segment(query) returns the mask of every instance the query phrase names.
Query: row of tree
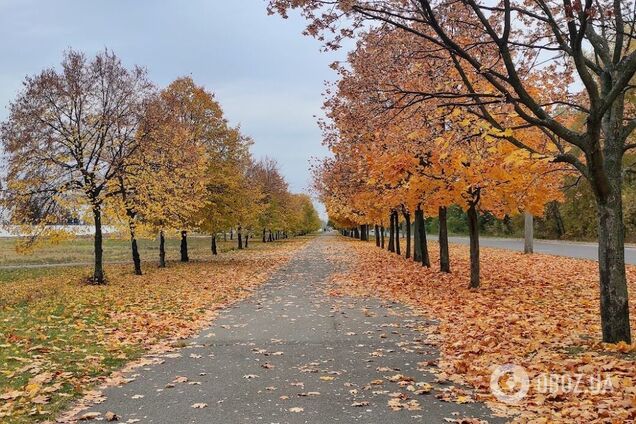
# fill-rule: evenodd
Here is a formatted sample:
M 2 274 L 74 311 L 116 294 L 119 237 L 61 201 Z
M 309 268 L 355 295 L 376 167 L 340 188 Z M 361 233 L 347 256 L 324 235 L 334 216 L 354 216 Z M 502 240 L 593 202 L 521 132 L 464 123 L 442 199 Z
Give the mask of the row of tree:
M 325 124 L 326 140 L 335 157 L 317 167 L 318 185 L 332 215 L 344 225 L 384 223 L 397 211 L 406 217 L 418 210 L 439 215 L 442 228 L 446 206 L 457 204 L 467 211 L 471 241 L 471 285 L 478 286 L 477 212 L 486 210 L 497 215 L 522 211 L 540 214 L 546 202 L 562 198 L 558 188 L 563 172 L 588 180 L 595 202 L 599 248 L 600 307 L 604 342 L 631 342 L 628 296 L 624 257 L 624 232 L 622 194 L 625 153 L 636 147 L 632 134 L 635 128 L 633 76 L 636 71 L 635 29 L 632 1 L 596 2 L 502 0 L 498 4 L 473 0 L 270 0 L 269 11 L 287 17 L 288 10 L 297 9 L 309 22 L 307 33 L 325 40 L 327 48 L 338 48 L 345 37 L 358 40 L 347 64 L 334 66 L 342 74 L 340 83 L 328 91 L 327 111 L 331 120 Z
M 179 232 L 181 236 L 181 261 L 188 261 L 187 236 L 191 230 L 211 234 L 211 252 L 217 254 L 216 239 L 218 232 L 236 229 L 239 248 L 247 247 L 249 235 L 262 230 L 263 242 L 289 235 L 312 232 L 321 226 L 309 196 L 289 193 L 287 184 L 272 160 L 253 161 L 249 150 L 252 140 L 241 133 L 240 128 L 229 125 L 215 96 L 188 77 L 179 78 L 161 90 L 149 81 L 145 69 L 138 67 L 127 69 L 111 51 L 105 51 L 90 59 L 78 51 L 67 51 L 60 69 L 47 69 L 25 80 L 23 89 L 11 105 L 9 118 L 1 125 L 0 136 L 6 160 L 6 167 L 0 200 L 6 220 L 24 227 L 30 236 L 26 243 L 34 243 L 50 233 L 51 225 L 68 219 L 69 214 L 90 220 L 95 227 L 94 242 L 95 263 L 92 282 L 99 285 L 105 282 L 103 263 L 103 224 L 125 227 L 130 236 L 135 273 L 142 274 L 141 260 L 137 244 L 138 237 L 159 233 L 160 266 L 165 267 L 165 239 L 167 233 Z

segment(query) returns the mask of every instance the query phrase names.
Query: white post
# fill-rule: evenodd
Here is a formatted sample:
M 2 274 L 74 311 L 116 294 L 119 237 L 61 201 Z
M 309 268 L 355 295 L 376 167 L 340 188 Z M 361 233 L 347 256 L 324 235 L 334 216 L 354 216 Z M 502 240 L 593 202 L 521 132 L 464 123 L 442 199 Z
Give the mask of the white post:
M 533 253 L 533 215 L 528 212 L 524 212 L 524 253 L 529 254 Z

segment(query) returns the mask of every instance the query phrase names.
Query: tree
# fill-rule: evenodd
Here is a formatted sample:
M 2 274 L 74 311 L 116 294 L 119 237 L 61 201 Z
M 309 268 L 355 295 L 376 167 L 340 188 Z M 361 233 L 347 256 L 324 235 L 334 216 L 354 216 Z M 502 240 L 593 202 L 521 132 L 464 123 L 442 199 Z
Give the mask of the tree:
M 228 126 L 220 106 L 212 94 L 200 86 L 196 85 L 190 77 L 183 77 L 175 80 L 167 88 L 162 91 L 161 96 L 168 114 L 174 121 L 169 124 L 178 129 L 176 133 L 177 149 L 181 149 L 187 152 L 196 152 L 191 158 L 190 162 L 184 162 L 182 166 L 189 167 L 197 171 L 189 175 L 189 179 L 181 181 L 181 185 L 174 188 L 181 193 L 180 200 L 189 199 L 174 208 L 170 221 L 180 230 L 181 238 L 181 262 L 189 262 L 187 238 L 188 231 L 199 227 L 202 221 L 201 210 L 205 205 L 204 198 L 206 187 L 210 181 L 206 172 L 219 151 L 223 149 L 219 147 L 227 138 Z
M 310 21 L 309 34 L 321 36 L 330 31 L 337 35 L 328 44 L 336 47 L 342 38 L 353 35 L 370 21 L 398 29 L 414 36 L 413 50 L 425 55 L 446 55 L 463 80 L 462 84 L 412 94 L 416 99 L 441 99 L 448 104 L 460 105 L 501 131 L 500 137 L 519 149 L 538 153 L 571 166 L 590 182 L 596 201 L 598 227 L 602 333 L 604 342 L 631 342 L 627 286 L 624 259 L 624 234 L 622 210 L 622 156 L 636 146 L 627 139 L 636 127 L 636 120 L 633 115 L 631 82 L 636 71 L 636 52 L 633 48 L 634 26 L 630 2 L 573 2 L 566 0 L 560 3 L 528 2 L 508 0 L 496 5 L 470 0 L 459 3 L 445 0 L 373 1 L 272 0 L 268 9 L 286 16 L 287 9 L 299 8 Z M 515 130 L 534 126 L 546 135 L 550 143 L 539 152 L 516 137 Z M 585 118 L 581 127 L 573 128 L 564 117 L 564 110 L 583 114 Z M 569 89 L 576 80 L 582 88 L 578 93 Z M 342 19 L 346 19 L 350 29 L 339 29 Z M 508 105 L 508 113 L 501 113 L 503 104 Z M 517 123 L 511 126 L 508 121 L 512 115 Z
M 389 250 L 400 253 L 396 209 L 404 215 L 407 239 L 406 256 L 410 257 L 410 213 L 424 207 L 433 214 L 452 204 L 458 204 L 468 211 L 471 242 L 471 286 L 479 286 L 479 263 L 478 218 L 480 209 L 496 214 L 519 213 L 520 206 L 540 210 L 543 204 L 560 196 L 554 172 L 559 168 L 539 157 L 518 153 L 511 145 L 498 141 L 488 123 L 459 109 L 430 102 L 415 105 L 405 102 L 403 95 L 393 92 L 393 86 L 403 85 L 414 91 L 437 83 L 432 76 L 440 67 L 438 62 L 433 70 L 430 63 L 410 54 L 407 41 L 400 32 L 382 32 L 367 33 L 349 57 L 348 65 L 337 67 L 342 77 L 326 102 L 327 115 L 334 123 L 323 125 L 328 146 L 334 151 L 336 161 L 343 160 L 341 169 L 350 167 L 352 157 L 364 156 L 363 165 L 349 172 L 346 178 L 336 181 L 352 190 L 346 200 L 359 210 L 358 217 L 369 215 L 370 205 L 355 201 L 370 191 L 382 193 L 389 207 L 395 211 L 391 215 Z M 539 130 L 524 129 L 516 136 L 531 144 L 539 145 L 545 142 Z M 440 231 L 441 269 L 448 271 L 448 261 L 446 232 Z M 427 251 L 425 234 L 416 233 L 420 248 L 425 254 L 419 258 L 426 265 Z M 446 76 L 452 81 L 456 76 L 451 73 Z M 453 69 L 451 63 L 441 69 Z M 325 191 L 335 191 L 332 186 Z
M 80 52 L 69 50 L 64 55 L 60 70 L 46 69 L 39 74 L 25 79 L 23 90 L 11 105 L 9 119 L 2 125 L 0 136 L 7 159 L 8 170 L 2 196 L 2 204 L 9 213 L 12 222 L 43 228 L 55 220 L 61 210 L 70 204 L 74 208 L 91 211 L 94 223 L 94 269 L 91 283 L 105 284 L 102 241 L 102 210 L 107 199 L 120 194 L 121 189 L 118 180 L 126 171 L 128 161 L 144 141 L 145 135 L 138 132 L 144 113 L 144 104 L 153 91 L 153 86 L 148 80 L 144 69 L 137 67 L 126 69 L 112 52 L 107 50 L 98 54 L 90 61 Z M 38 214 L 25 207 L 30 204 L 39 204 Z
M 290 202 L 288 188 L 288 184 L 281 175 L 276 161 L 270 158 L 266 158 L 254 164 L 250 171 L 249 177 L 253 184 L 257 185 L 262 195 L 259 202 L 260 211 L 258 217 L 258 225 L 264 233 L 268 231 L 268 236 L 265 241 L 271 241 L 279 236 L 278 232 L 285 229 L 287 216 L 286 207 Z
M 144 234 L 159 234 L 159 267 L 166 267 L 165 236 L 166 231 L 174 231 L 181 226 L 185 217 L 193 217 L 201 207 L 204 191 L 204 184 L 206 152 L 205 147 L 200 143 L 193 142 L 189 122 L 181 120 L 174 110 L 174 105 L 166 100 L 165 91 L 154 97 L 147 105 L 140 132 L 146 135 L 145 141 L 129 160 L 126 171 L 119 179 L 121 199 L 117 202 L 111 199 L 115 211 L 129 231 L 131 240 L 131 250 L 136 274 L 141 275 L 141 260 L 137 246 L 138 231 L 142 229 Z

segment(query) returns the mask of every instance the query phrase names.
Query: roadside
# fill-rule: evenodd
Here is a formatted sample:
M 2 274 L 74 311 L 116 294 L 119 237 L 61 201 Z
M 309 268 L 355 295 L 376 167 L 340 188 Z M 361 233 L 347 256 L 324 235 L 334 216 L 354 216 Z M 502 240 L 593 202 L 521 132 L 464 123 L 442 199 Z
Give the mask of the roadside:
M 334 278 L 340 294 L 380 297 L 409 305 L 422 316 L 439 320 L 436 337 L 441 353 L 439 379 L 468 384 L 475 389 L 474 399 L 484 401 L 499 411 L 519 414 L 516 423 L 543 423 L 549 417 L 553 422 L 574 423 L 621 423 L 636 421 L 636 345 L 601 343 L 598 282 L 598 266 L 595 261 L 545 255 L 527 255 L 510 250 L 482 247 L 480 254 L 482 285 L 477 289 L 469 288 L 470 264 L 468 247 L 461 244 L 450 244 L 451 274 L 438 272 L 438 248 L 430 249 L 432 268 L 378 248 L 373 244 L 342 238 L 349 256 L 356 259 L 350 264 L 356 273 L 343 273 Z M 632 328 L 636 328 L 636 267 L 629 265 L 627 271 L 632 321 Z M 504 394 L 515 395 L 508 399 L 493 389 L 493 380 Z
M 74 399 L 89 392 L 93 386 L 104 381 L 107 375 L 150 350 L 161 351 L 181 344 L 180 340 L 194 334 L 214 317 L 219 309 L 248 296 L 311 238 L 306 237 L 263 245 L 257 249 L 229 252 L 206 261 L 196 261 L 185 264 L 173 262 L 165 270 L 149 266 L 144 276 L 133 276 L 128 266 L 114 265 L 108 268 L 108 285 L 99 287 L 83 284 L 84 268 L 61 268 L 53 275 L 34 276 L 26 275 L 7 284 L 9 289 L 0 291 L 0 421 L 19 424 L 41 422 L 54 416 Z

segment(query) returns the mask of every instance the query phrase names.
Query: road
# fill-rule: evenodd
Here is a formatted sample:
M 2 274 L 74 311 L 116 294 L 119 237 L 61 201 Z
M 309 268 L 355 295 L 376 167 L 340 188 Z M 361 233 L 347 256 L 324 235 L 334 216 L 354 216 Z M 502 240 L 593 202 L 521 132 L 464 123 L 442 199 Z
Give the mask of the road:
M 448 383 L 436 383 L 434 373 L 439 352 L 427 339 L 427 331 L 435 322 L 414 315 L 405 306 L 376 299 L 328 296 L 330 275 L 345 270 L 343 259 L 334 257 L 329 249 L 335 235 L 324 235 L 314 239 L 249 298 L 223 311 L 212 325 L 178 351 L 158 356 L 156 363 L 138 370 L 129 384 L 104 390 L 105 400 L 87 411 L 100 414 L 102 421 L 109 411 L 117 415 L 119 422 L 160 423 L 417 423 L 446 423 L 473 417 L 499 423 L 503 419 L 491 417 L 489 410 L 479 403 L 461 404 L 440 400 Z
M 587 259 L 598 260 L 598 245 L 594 243 L 570 242 L 546 240 L 534 240 L 534 252 L 536 253 Z M 486 237 L 480 237 L 480 246 L 487 247 L 499 248 L 518 251 L 523 251 L 524 243 L 522 239 L 490 238 Z M 636 247 L 630 246 L 625 247 L 625 255 L 626 263 L 631 264 L 636 264 Z M 469 240 L 468 237 L 457 236 L 453 236 L 448 238 L 450 243 L 468 244 Z M 429 235 L 431 240 L 435 240 L 436 235 Z

